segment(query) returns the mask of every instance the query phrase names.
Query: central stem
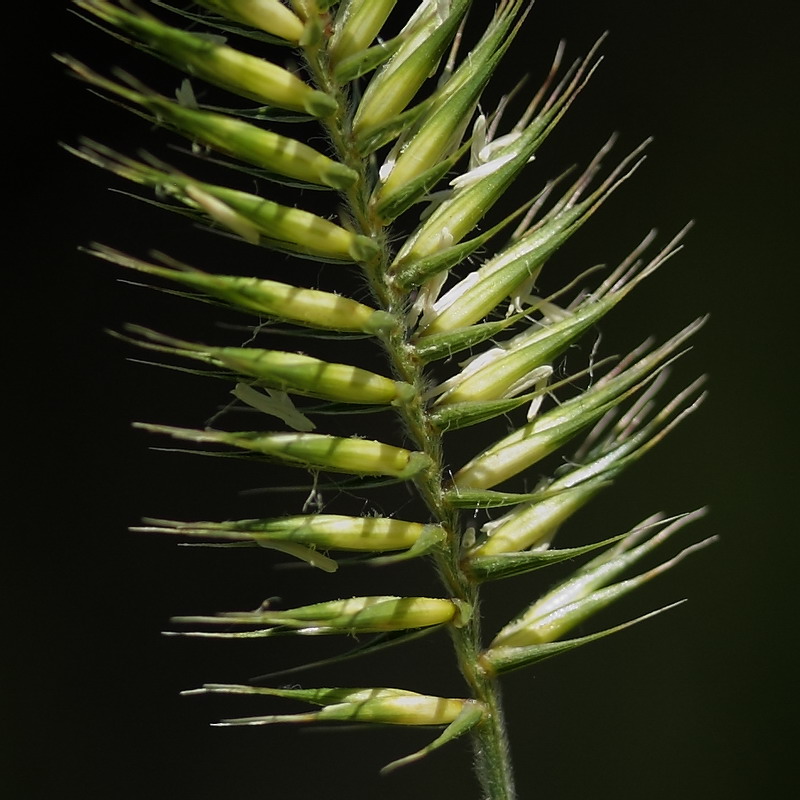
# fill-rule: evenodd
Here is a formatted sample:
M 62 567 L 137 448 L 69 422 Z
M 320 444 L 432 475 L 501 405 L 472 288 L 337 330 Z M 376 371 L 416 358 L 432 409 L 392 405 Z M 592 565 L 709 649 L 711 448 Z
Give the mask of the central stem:
M 407 320 L 407 293 L 399 290 L 387 278 L 391 255 L 388 245 L 387 227 L 374 213 L 369 201 L 374 186 L 367 162 L 354 146 L 347 98 L 333 79 L 324 54 L 320 47 L 308 47 L 306 53 L 308 66 L 319 88 L 337 99 L 339 112 L 327 120 L 328 132 L 339 160 L 359 173 L 359 180 L 347 194 L 346 199 L 353 226 L 360 234 L 370 237 L 380 245 L 380 254 L 364 270 L 377 305 L 395 317 L 397 324 L 394 330 L 383 338 L 383 345 L 394 375 L 416 388 L 413 398 L 397 408 L 414 446 L 430 457 L 432 466 L 414 481 L 433 518 L 447 533 L 446 543 L 434 555 L 437 569 L 447 594 L 468 604 L 474 611 L 463 627 L 449 626 L 459 666 L 473 697 L 484 706 L 485 716 L 472 732 L 476 771 L 482 787 L 484 800 L 513 800 L 516 796 L 510 756 L 497 679 L 484 670 L 479 660 L 482 649 L 479 606 L 479 583 L 462 568 L 461 545 L 463 531 L 458 512 L 446 503 L 443 476 L 445 464 L 442 449 L 442 434 L 433 424 L 423 398 L 426 386 L 422 362 L 409 342 L 412 333 Z

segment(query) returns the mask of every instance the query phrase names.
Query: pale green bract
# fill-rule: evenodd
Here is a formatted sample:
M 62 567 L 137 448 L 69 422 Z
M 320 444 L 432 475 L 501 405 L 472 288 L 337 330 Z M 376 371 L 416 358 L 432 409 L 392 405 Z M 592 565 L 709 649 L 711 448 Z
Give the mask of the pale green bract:
M 330 573 L 337 569 L 337 553 L 383 570 L 392 592 L 391 564 L 409 559 L 432 561 L 442 582 L 439 597 L 381 594 L 303 604 L 175 618 L 177 636 L 256 638 L 290 635 L 366 635 L 360 653 L 447 628 L 464 682 L 454 698 L 425 694 L 426 688 L 348 687 L 307 689 L 214 684 L 186 692 L 248 695 L 308 702 L 318 711 L 227 719 L 223 726 L 318 722 L 444 727 L 430 744 L 388 766 L 409 764 L 465 733 L 471 736 L 483 798 L 509 800 L 516 796 L 497 677 L 607 636 L 659 612 L 569 640 L 564 635 L 606 606 L 666 570 L 710 540 L 690 546 L 631 578 L 624 573 L 703 511 L 665 520 L 656 514 L 622 536 L 603 529 L 595 541 L 564 548 L 553 547 L 561 526 L 667 435 L 703 398 L 701 378 L 661 405 L 657 399 L 672 363 L 704 320 L 693 321 L 661 345 L 647 342 L 622 359 L 588 357 L 566 376 L 559 359 L 680 249 L 685 230 L 649 257 L 651 233 L 603 280 L 589 270 L 544 295 L 538 285 L 549 260 L 639 166 L 647 141 L 603 171 L 614 136 L 569 186 L 530 164 L 598 67 L 597 48 L 562 69 L 563 46 L 519 118 L 507 123 L 515 87 L 493 109 L 481 98 L 497 67 L 525 25 L 531 6 L 523 0 L 500 0 L 486 28 L 476 36 L 467 23 L 470 0 L 340 0 L 203 0 L 188 10 L 154 2 L 153 13 L 123 1 L 73 0 L 82 13 L 128 43 L 181 69 L 188 77 L 172 100 L 122 71 L 107 76 L 66 55 L 58 57 L 74 75 L 153 124 L 190 140 L 195 153 L 231 169 L 208 176 L 200 161 L 188 172 L 144 151 L 129 156 L 88 140 L 68 150 L 149 192 L 150 202 L 267 252 L 259 274 L 243 274 L 237 267 L 189 266 L 162 254 L 145 260 L 96 244 L 88 252 L 158 282 L 180 299 L 198 299 L 243 314 L 245 333 L 214 338 L 128 325 L 118 338 L 179 362 L 174 368 L 228 382 L 235 403 L 203 430 L 147 422 L 136 427 L 205 448 L 197 452 L 274 462 L 313 474 L 313 497 L 332 485 L 360 490 L 399 483 L 421 500 L 415 515 L 405 506 L 356 517 L 308 504 L 288 516 L 219 521 L 148 520 L 136 530 L 171 535 L 195 546 L 269 548 Z M 482 585 L 591 554 L 590 559 L 518 613 L 484 644 L 477 610 Z M 508 418 L 507 432 L 464 463 L 450 461 L 447 444 L 459 428 L 480 425 L 502 414 Z M 285 257 L 320 261 L 333 278 L 347 270 L 369 288 L 353 296 L 314 286 L 316 273 L 299 261 L 287 283 Z M 403 425 L 382 425 L 386 442 L 360 433 L 358 414 L 393 416 Z M 522 176 L 535 185 L 528 202 L 516 209 L 501 207 L 507 191 Z M 539 462 L 579 438 L 581 442 L 555 474 L 541 478 Z M 382 359 L 364 366 L 347 341 L 367 339 Z M 343 340 L 335 360 L 314 354 L 314 337 Z M 324 432 L 333 412 L 350 421 L 351 436 Z M 277 324 L 282 335 L 262 346 L 263 323 Z M 197 102 L 222 90 L 230 108 Z M 297 189 L 314 190 L 314 211 Z

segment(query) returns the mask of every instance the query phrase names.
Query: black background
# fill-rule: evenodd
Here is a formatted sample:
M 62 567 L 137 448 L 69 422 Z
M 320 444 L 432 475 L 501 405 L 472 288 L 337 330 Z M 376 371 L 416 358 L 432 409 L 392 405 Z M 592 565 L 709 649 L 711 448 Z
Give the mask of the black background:
M 170 541 L 125 533 L 143 514 L 187 519 L 295 512 L 302 496 L 236 495 L 240 489 L 268 485 L 275 475 L 241 463 L 151 452 L 152 440 L 128 427 L 132 418 L 200 427 L 226 395 L 216 384 L 127 362 L 131 351 L 102 332 L 131 320 L 199 339 L 209 311 L 119 282 L 119 272 L 75 251 L 93 238 L 142 256 L 153 246 L 209 270 L 246 269 L 259 254 L 106 190 L 131 188 L 57 149 L 84 133 L 128 153 L 147 146 L 165 157 L 170 140 L 88 93 L 49 60 L 49 51 L 69 52 L 101 69 L 119 63 L 168 91 L 178 79 L 167 67 L 148 65 L 56 4 L 27 24 L 6 64 L 6 244 L 6 393 L 20 406 L 6 415 L 8 479 L 6 642 L 9 797 L 212 798 L 477 797 L 467 746 L 459 743 L 387 779 L 376 774 L 383 763 L 423 745 L 428 734 L 416 731 L 307 731 L 284 728 L 217 730 L 206 725 L 221 716 L 253 712 L 252 705 L 177 696 L 204 681 L 231 682 L 342 650 L 334 639 L 219 643 L 160 637 L 170 615 L 252 607 L 271 594 L 291 605 L 347 594 L 435 592 L 435 583 L 419 566 L 327 576 L 270 568 L 271 554 L 184 550 Z M 605 353 L 619 352 L 653 333 L 661 338 L 708 311 L 712 319 L 676 371 L 675 388 L 703 370 L 711 374 L 710 401 L 663 445 L 571 523 L 565 535 L 575 543 L 618 533 L 655 510 L 675 513 L 708 503 L 713 511 L 691 534 L 722 539 L 597 620 L 608 625 L 685 596 L 690 602 L 650 623 L 566 657 L 508 677 L 504 688 L 521 797 L 741 798 L 782 796 L 794 774 L 796 581 L 794 371 L 796 69 L 794 4 L 646 3 L 622 0 L 594 3 L 539 1 L 494 85 L 494 97 L 529 70 L 535 86 L 562 35 L 572 56 L 583 53 L 603 30 L 610 29 L 603 66 L 520 183 L 521 198 L 572 162 L 584 163 L 614 129 L 621 132 L 620 155 L 652 133 L 656 138 L 645 167 L 566 247 L 553 267 L 570 271 L 621 259 L 654 224 L 668 237 L 690 218 L 698 220 L 684 251 L 603 323 Z M 460 691 L 444 635 L 409 647 L 297 677 L 306 685 L 375 683 L 449 695 Z M 486 613 L 490 632 L 552 578 L 539 575 L 488 587 Z M 319 268 L 267 256 L 266 275 L 315 284 Z M 348 279 L 326 271 L 318 280 L 331 288 Z M 337 510 L 360 511 L 360 498 L 346 498 Z M 475 450 L 466 435 L 454 461 Z M 377 417 L 376 435 L 397 436 Z

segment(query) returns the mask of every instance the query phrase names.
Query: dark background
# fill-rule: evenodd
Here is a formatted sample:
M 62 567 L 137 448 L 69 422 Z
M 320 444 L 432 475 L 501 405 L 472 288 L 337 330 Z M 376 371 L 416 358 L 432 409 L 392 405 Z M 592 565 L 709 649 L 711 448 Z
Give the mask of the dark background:
M 10 797 L 154 798 L 477 797 L 466 744 L 458 743 L 387 779 L 377 776 L 381 764 L 423 745 L 429 734 L 416 731 L 306 731 L 294 728 L 216 730 L 206 725 L 221 716 L 254 713 L 252 705 L 177 696 L 205 681 L 230 682 L 338 652 L 345 643 L 331 639 L 217 643 L 161 637 L 171 615 L 253 607 L 270 594 L 295 605 L 345 594 L 436 591 L 419 564 L 384 572 L 349 570 L 334 578 L 293 570 L 271 571 L 271 554 L 178 549 L 171 541 L 125 533 L 143 515 L 207 519 L 295 512 L 303 496 L 238 495 L 239 490 L 268 485 L 276 476 L 242 463 L 151 452 L 152 440 L 128 427 L 131 419 L 200 427 L 226 395 L 216 384 L 127 362 L 134 353 L 102 332 L 131 320 L 190 337 L 209 324 L 207 309 L 119 283 L 119 271 L 75 252 L 93 238 L 141 256 L 152 246 L 211 270 L 244 269 L 261 255 L 106 190 L 131 188 L 57 149 L 85 133 L 127 153 L 146 146 L 165 156 L 167 139 L 66 79 L 47 53 L 67 51 L 100 69 L 120 63 L 168 92 L 178 73 L 145 63 L 56 4 L 38 21 L 46 34 L 28 35 L 5 69 L 14 107 L 6 118 L 6 176 L 12 214 L 6 221 L 7 382 L 19 409 L 8 414 L 9 524 L 6 679 Z M 536 86 L 560 37 L 567 38 L 569 56 L 581 54 L 608 28 L 604 65 L 520 182 L 525 193 L 573 162 L 584 163 L 614 129 L 620 131 L 619 157 L 652 133 L 656 138 L 646 165 L 565 249 L 553 267 L 572 271 L 622 258 L 654 224 L 668 237 L 691 217 L 698 221 L 685 250 L 603 323 L 604 353 L 620 352 L 652 333 L 663 338 L 706 311 L 712 318 L 676 371 L 675 389 L 703 370 L 711 374 L 709 402 L 651 455 L 569 525 L 566 540 L 580 542 L 619 533 L 657 509 L 672 514 L 709 503 L 712 514 L 681 537 L 681 543 L 718 533 L 720 541 L 591 623 L 609 625 L 683 597 L 690 602 L 656 620 L 569 656 L 508 677 L 504 688 L 521 797 L 739 798 L 783 796 L 794 775 L 796 585 L 794 371 L 796 121 L 795 4 L 643 3 L 626 0 L 590 3 L 539 0 L 496 82 L 503 90 L 528 70 Z M 461 691 L 442 635 L 382 655 L 301 675 L 304 685 L 356 685 L 365 681 L 451 695 Z M 494 630 L 553 577 L 538 575 L 488 587 L 487 630 Z M 314 285 L 319 267 L 268 256 L 268 274 Z M 346 497 L 336 510 L 358 512 L 365 501 Z M 348 280 L 328 271 L 318 279 L 329 287 Z

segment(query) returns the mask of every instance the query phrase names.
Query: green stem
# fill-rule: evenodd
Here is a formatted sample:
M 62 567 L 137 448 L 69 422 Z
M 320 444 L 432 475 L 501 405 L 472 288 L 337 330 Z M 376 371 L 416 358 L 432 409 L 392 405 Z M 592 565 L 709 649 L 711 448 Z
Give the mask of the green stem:
M 373 188 L 363 159 L 354 147 L 346 97 L 333 80 L 320 47 L 306 50 L 307 63 L 318 87 L 337 99 L 340 111 L 327 121 L 328 132 L 339 159 L 359 173 L 360 179 L 346 197 L 349 213 L 358 232 L 374 239 L 382 247 L 380 256 L 364 267 L 374 298 L 381 309 L 395 315 L 397 328 L 382 341 L 395 376 L 415 387 L 416 391 L 412 400 L 398 409 L 415 447 L 430 456 L 433 465 L 415 482 L 432 516 L 448 533 L 447 545 L 434 555 L 438 572 L 448 595 L 468 603 L 474 613 L 461 628 L 451 627 L 450 632 L 459 666 L 474 699 L 481 702 L 486 712 L 485 717 L 472 732 L 476 769 L 485 800 L 514 800 L 516 795 L 498 680 L 481 667 L 480 656 L 482 651 L 479 606 L 479 584 L 461 567 L 461 543 L 463 531 L 459 514 L 446 503 L 444 488 L 444 464 L 441 434 L 433 424 L 422 397 L 426 386 L 422 363 L 408 344 L 411 332 L 406 321 L 407 296 L 385 279 L 391 259 L 386 228 L 370 209 L 369 199 Z

